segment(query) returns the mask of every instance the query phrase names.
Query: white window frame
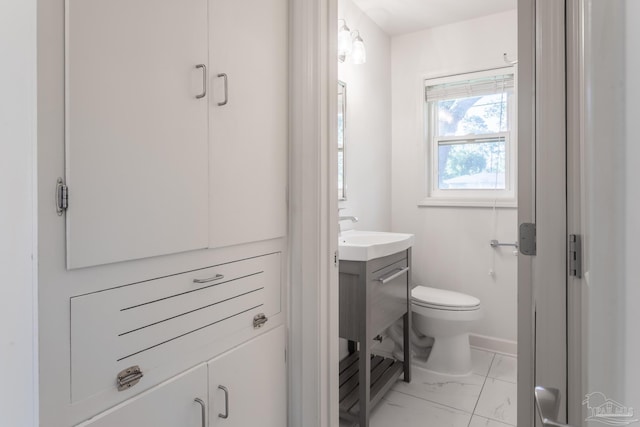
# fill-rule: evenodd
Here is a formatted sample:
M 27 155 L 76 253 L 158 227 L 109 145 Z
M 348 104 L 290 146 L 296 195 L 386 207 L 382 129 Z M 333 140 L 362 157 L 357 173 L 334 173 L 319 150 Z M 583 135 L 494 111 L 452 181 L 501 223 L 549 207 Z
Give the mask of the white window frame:
M 439 137 L 435 134 L 433 125 L 438 120 L 437 111 L 433 104 L 424 100 L 424 121 L 426 153 L 425 163 L 426 191 L 426 197 L 417 204 L 421 206 L 458 206 L 481 207 L 517 207 L 517 153 L 516 92 L 515 88 L 508 98 L 508 118 L 509 130 L 505 132 L 472 136 Z M 505 138 L 505 190 L 485 189 L 440 189 L 438 183 L 439 172 L 438 157 L 439 141 L 451 141 L 480 140 L 487 138 Z M 473 72 L 437 78 L 424 79 L 423 91 L 430 86 L 453 83 L 508 74 L 514 74 L 514 84 L 517 88 L 517 77 L 516 68 L 511 66 L 477 72 Z

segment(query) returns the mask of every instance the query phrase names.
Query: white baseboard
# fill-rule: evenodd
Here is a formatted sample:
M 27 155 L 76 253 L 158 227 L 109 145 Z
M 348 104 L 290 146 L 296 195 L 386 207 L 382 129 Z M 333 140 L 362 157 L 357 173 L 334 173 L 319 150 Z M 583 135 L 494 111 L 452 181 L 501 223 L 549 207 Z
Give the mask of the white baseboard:
M 517 342 L 498 338 L 474 334 L 470 334 L 469 337 L 470 345 L 475 348 L 479 349 L 513 356 L 517 356 Z

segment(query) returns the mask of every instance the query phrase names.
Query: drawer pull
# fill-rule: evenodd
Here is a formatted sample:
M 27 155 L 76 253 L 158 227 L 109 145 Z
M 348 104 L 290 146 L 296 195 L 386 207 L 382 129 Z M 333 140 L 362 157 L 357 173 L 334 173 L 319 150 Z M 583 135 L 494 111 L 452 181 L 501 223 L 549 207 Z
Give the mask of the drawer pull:
M 256 329 L 261 328 L 268 320 L 268 319 L 264 313 L 259 313 L 261 314 L 256 315 L 253 320 L 253 327 Z
M 229 390 L 224 386 L 219 384 L 218 389 L 220 389 L 224 392 L 225 396 L 225 412 L 224 414 L 220 413 L 218 415 L 219 418 L 226 419 L 229 417 Z
M 128 389 L 137 384 L 143 376 L 143 373 L 138 365 L 134 365 L 118 373 L 117 377 L 117 381 L 118 391 L 123 391 Z
M 395 269 L 387 276 L 378 278 L 377 281 L 382 282 L 380 283 L 385 284 L 402 275 L 406 273 L 410 270 L 410 267 L 404 267 L 406 268 L 401 268 Z
M 206 283 L 223 279 L 225 276 L 221 274 L 217 274 L 214 276 L 209 278 L 203 279 L 194 279 L 193 282 L 199 284 Z
M 206 427 L 206 408 L 205 404 L 203 400 L 199 398 L 195 398 L 194 401 L 196 402 L 200 405 L 201 409 L 201 423 L 202 427 Z

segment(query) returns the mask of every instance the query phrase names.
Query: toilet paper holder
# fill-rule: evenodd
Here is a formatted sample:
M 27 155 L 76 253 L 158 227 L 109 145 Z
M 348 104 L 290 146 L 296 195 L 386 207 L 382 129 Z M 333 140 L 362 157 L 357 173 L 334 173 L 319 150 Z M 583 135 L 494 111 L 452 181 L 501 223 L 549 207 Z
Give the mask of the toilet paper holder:
M 493 248 L 495 248 L 503 246 L 508 246 L 515 247 L 517 250 L 518 246 L 518 242 L 512 243 L 502 243 L 497 240 L 493 239 L 494 240 L 490 240 L 490 246 Z

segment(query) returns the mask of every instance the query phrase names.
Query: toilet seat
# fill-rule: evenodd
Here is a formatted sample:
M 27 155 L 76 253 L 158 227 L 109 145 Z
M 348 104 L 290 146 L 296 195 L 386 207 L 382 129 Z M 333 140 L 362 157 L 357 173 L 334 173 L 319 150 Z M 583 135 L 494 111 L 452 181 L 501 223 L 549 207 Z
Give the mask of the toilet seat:
M 423 286 L 417 286 L 411 291 L 412 303 L 421 307 L 440 310 L 455 311 L 468 311 L 479 310 L 480 306 L 480 300 L 472 296 L 457 292 Z

